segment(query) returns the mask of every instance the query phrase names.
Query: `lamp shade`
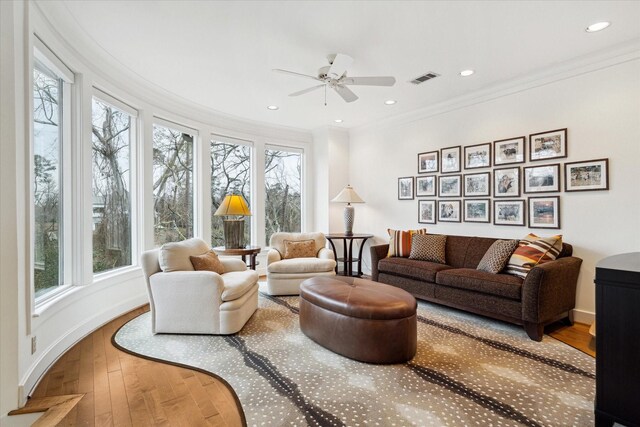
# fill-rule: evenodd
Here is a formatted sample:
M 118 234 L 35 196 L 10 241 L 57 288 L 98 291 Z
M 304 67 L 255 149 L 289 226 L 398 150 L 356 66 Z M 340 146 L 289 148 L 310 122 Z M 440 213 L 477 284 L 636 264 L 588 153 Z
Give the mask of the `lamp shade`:
M 335 198 L 331 200 L 332 202 L 353 203 L 365 203 L 363 199 L 356 193 L 350 185 L 347 185 Z
M 214 214 L 216 216 L 228 216 L 233 215 L 250 216 L 251 214 L 247 203 L 243 196 L 238 194 L 232 194 L 226 196 L 221 204 Z

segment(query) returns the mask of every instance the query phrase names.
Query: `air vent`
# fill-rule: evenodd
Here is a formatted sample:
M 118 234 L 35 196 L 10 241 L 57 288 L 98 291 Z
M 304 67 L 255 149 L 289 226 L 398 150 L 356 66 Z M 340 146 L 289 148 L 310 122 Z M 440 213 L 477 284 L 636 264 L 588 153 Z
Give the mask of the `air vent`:
M 425 82 L 426 81 L 433 79 L 439 76 L 439 74 L 433 72 L 429 72 L 416 78 L 410 81 L 412 83 L 417 85 Z

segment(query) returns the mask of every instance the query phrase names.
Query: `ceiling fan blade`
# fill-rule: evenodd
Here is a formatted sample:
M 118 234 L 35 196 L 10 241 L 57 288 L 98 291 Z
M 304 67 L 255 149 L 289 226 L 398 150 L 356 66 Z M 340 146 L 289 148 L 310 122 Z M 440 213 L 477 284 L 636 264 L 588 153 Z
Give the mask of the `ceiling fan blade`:
M 356 101 L 358 98 L 358 96 L 348 88 L 344 86 L 338 85 L 332 88 L 348 103 Z
M 389 76 L 379 76 L 377 77 L 349 77 L 345 78 L 342 84 L 351 85 L 358 85 L 381 86 L 393 86 L 397 80 L 393 77 Z
M 291 75 L 311 79 L 318 81 L 322 81 L 322 80 L 316 77 L 299 73 L 281 69 L 273 69 L 272 71 Z
M 330 78 L 337 79 L 344 75 L 348 67 L 352 64 L 353 60 L 350 56 L 342 54 L 337 54 L 334 59 L 330 68 L 327 74 Z
M 290 97 L 298 96 L 304 94 L 308 93 L 315 90 L 325 86 L 324 84 L 320 85 L 319 85 L 309 88 L 296 92 L 289 94 Z

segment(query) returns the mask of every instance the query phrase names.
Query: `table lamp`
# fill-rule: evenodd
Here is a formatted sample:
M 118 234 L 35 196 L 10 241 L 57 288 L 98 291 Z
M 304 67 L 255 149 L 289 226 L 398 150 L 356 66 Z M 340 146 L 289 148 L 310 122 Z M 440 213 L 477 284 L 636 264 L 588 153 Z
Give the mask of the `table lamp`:
M 244 248 L 244 216 L 250 216 L 251 214 L 247 203 L 243 196 L 239 194 L 226 195 L 219 207 L 214 214 L 216 216 L 223 216 L 225 247 L 227 249 L 233 249 Z M 234 216 L 237 218 L 228 218 Z M 236 217 L 241 216 L 241 218 Z
M 347 185 L 331 202 L 338 202 L 347 203 L 347 206 L 345 206 L 344 213 L 345 235 L 353 235 L 353 226 L 355 214 L 353 205 L 352 207 L 350 203 L 365 203 L 363 199 L 356 193 L 350 185 Z

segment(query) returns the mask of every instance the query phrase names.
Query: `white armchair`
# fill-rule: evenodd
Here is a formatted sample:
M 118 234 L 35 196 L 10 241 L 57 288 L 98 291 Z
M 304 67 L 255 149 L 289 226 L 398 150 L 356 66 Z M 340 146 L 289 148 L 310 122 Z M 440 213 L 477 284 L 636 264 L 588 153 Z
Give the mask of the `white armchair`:
M 181 242 L 165 244 L 162 248 L 144 252 L 141 257 L 141 261 L 146 280 L 151 310 L 153 333 L 230 334 L 238 332 L 257 309 L 258 299 L 258 274 L 252 270 L 248 270 L 244 262 L 238 259 L 220 259 L 226 271 L 222 274 L 209 271 L 195 271 L 189 258 L 208 252 L 211 248 L 203 240 L 194 238 Z
M 308 278 L 320 276 L 334 276 L 336 264 L 333 250 L 325 248 L 326 242 L 324 234 L 319 232 L 307 233 L 293 233 L 279 232 L 273 234 L 270 239 L 270 250 L 267 256 L 267 280 L 266 293 L 273 295 L 298 295 L 300 283 Z M 294 258 L 284 259 L 285 249 L 285 241 L 303 241 L 312 239 L 315 243 L 315 257 Z

